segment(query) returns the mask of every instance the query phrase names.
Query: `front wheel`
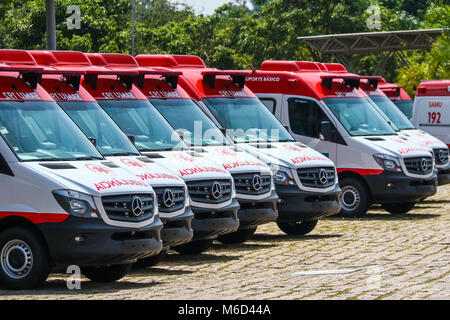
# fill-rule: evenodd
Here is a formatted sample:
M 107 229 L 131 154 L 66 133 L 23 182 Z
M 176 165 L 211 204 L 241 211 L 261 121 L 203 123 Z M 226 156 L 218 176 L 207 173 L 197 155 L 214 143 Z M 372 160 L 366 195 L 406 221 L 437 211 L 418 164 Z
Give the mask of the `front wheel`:
M 371 204 L 369 192 L 363 182 L 357 179 L 350 177 L 341 179 L 339 183 L 342 191 L 339 197 L 341 207 L 340 216 L 349 218 L 356 217 L 361 217 L 365 215 Z
M 312 220 L 314 221 L 310 221 L 288 222 L 277 222 L 278 227 L 285 233 L 289 235 L 305 235 L 312 231 L 316 226 L 318 222 L 318 220 Z
M 81 271 L 85 277 L 94 282 L 103 283 L 108 283 L 117 281 L 124 277 L 130 270 L 133 264 L 117 264 L 119 265 L 101 266 L 87 266 L 81 267 Z
M 179 246 L 175 246 L 171 248 L 181 254 L 186 255 L 193 255 L 200 254 L 208 250 L 212 244 L 213 243 L 213 239 L 205 239 L 201 240 L 195 240 L 185 244 Z
M 0 283 L 4 285 L 7 289 L 18 290 L 33 289 L 44 283 L 48 276 L 51 268 L 49 255 L 46 245 L 36 232 L 29 228 L 25 227 L 14 227 L 0 232 Z
M 220 242 L 224 244 L 238 244 L 243 243 L 250 239 L 253 235 L 256 232 L 257 228 L 252 228 L 250 229 L 246 229 L 238 230 L 234 232 L 219 236 L 217 239 Z
M 408 212 L 414 208 L 415 204 L 416 203 L 410 202 L 406 202 L 408 203 L 400 203 L 386 204 L 382 204 L 382 208 L 388 212 L 394 215 L 399 215 L 404 214 Z

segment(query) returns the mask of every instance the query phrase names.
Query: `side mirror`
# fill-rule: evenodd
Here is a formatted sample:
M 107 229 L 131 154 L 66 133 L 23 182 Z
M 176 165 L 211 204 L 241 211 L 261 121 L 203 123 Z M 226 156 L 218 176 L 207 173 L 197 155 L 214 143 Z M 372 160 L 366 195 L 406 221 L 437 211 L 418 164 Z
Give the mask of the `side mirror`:
M 290 130 L 290 126 L 288 125 L 283 125 L 283 126 L 289 133 Z
M 134 135 L 127 135 L 128 139 L 133 143 L 134 146 L 135 142 L 136 142 L 135 137 Z
M 330 121 L 326 120 L 327 121 L 323 121 L 320 123 L 319 134 L 319 139 L 324 141 L 326 140 L 330 141 L 334 141 L 336 133 L 334 128 Z
M 88 137 L 89 141 L 95 146 L 96 146 L 96 139 L 92 137 Z
M 179 137 L 183 140 L 184 140 L 184 131 L 182 130 L 177 130 L 175 131 Z

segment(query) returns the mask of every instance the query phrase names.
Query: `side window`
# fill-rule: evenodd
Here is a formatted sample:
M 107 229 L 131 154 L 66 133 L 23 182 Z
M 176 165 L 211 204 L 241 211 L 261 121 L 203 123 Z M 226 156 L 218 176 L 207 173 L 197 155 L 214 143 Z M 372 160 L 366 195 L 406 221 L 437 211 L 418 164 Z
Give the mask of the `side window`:
M 263 98 L 259 100 L 266 106 L 269 111 L 273 114 L 275 113 L 276 103 L 275 99 Z
M 291 130 L 296 134 L 310 137 L 315 138 L 319 138 L 319 127 L 320 123 L 326 116 L 320 108 L 314 101 L 302 99 L 289 99 L 288 103 L 289 121 Z
M 320 139 L 321 135 L 328 141 L 345 145 L 345 141 L 336 129 L 330 120 L 320 107 L 315 101 L 304 99 L 293 98 L 288 100 L 289 121 L 291 130 L 296 134 L 314 138 Z M 321 132 L 322 129 L 325 132 Z

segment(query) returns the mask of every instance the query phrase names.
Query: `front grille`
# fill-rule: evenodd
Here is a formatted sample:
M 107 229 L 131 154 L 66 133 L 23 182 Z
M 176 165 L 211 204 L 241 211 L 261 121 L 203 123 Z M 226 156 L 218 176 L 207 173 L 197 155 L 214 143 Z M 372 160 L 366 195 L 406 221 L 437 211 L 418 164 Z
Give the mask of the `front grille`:
M 431 173 L 433 169 L 432 161 L 432 157 L 416 157 L 412 158 L 405 158 L 404 160 L 405 166 L 408 172 L 412 174 L 423 175 L 425 175 Z
M 109 218 L 112 220 L 127 222 L 140 222 L 148 219 L 152 217 L 154 213 L 154 199 L 153 194 L 133 194 L 131 195 L 122 195 L 106 196 L 102 197 L 102 203 L 105 211 Z
M 208 181 L 195 181 L 187 182 L 188 189 L 190 197 L 193 201 L 202 203 L 215 204 L 219 204 L 227 201 L 231 199 L 232 188 L 232 184 L 231 180 L 212 180 Z M 217 188 L 221 187 L 220 188 L 220 193 L 217 193 Z M 213 194 L 213 186 L 215 190 Z
M 325 167 L 323 168 L 301 168 L 297 170 L 298 176 L 302 185 L 306 187 L 319 188 L 327 188 L 334 185 L 336 177 L 335 176 L 335 169 L 331 167 Z
M 237 194 L 254 195 L 258 195 L 265 194 L 270 192 L 271 184 L 271 175 L 264 175 L 250 174 L 237 174 L 233 175 L 236 191 Z
M 435 149 L 434 152 L 436 163 L 438 165 L 443 165 L 449 162 L 449 153 L 448 149 Z
M 165 213 L 169 213 L 174 212 L 180 210 L 184 208 L 185 198 L 185 191 L 183 187 L 153 187 L 156 194 L 158 202 L 159 211 Z

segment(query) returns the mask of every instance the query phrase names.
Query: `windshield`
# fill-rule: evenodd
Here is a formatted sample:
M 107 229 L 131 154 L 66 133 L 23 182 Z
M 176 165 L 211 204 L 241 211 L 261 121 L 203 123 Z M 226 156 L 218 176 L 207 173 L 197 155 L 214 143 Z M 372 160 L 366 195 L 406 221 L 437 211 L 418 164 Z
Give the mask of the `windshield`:
M 392 122 L 397 128 L 401 130 L 410 129 L 416 129 L 413 125 L 406 117 L 391 101 L 388 97 L 384 96 L 371 96 L 370 98 L 378 107 Z
M 289 133 L 267 108 L 256 98 L 209 98 L 204 100 L 208 107 L 221 125 L 225 128 L 234 130 L 233 137 L 234 141 L 238 143 L 249 142 L 279 142 L 295 141 Z
M 98 103 L 104 109 L 126 134 L 134 136 L 135 140 L 135 144 L 138 149 L 143 152 L 150 151 L 168 151 L 176 149 L 188 149 L 187 145 L 183 142 L 173 129 L 156 109 L 152 107 L 148 100 L 99 100 Z
M 221 145 L 227 145 L 227 141 L 223 134 L 198 106 L 191 99 L 151 99 L 150 101 L 157 109 L 176 130 L 182 130 L 184 139 L 188 144 L 200 146 Z
M 0 134 L 4 140 L 8 143 L 19 159 L 23 161 L 61 161 L 103 159 L 101 155 L 76 125 L 55 102 L 41 101 L 27 101 L 23 102 L 15 101 L 0 101 Z
M 374 108 L 370 103 L 363 98 L 324 98 L 323 100 L 330 108 L 340 122 L 352 136 L 381 135 L 394 135 L 396 134 L 394 130 L 388 123 Z
M 89 138 L 95 138 L 98 150 L 105 156 L 116 156 L 139 155 L 138 151 L 133 145 L 126 135 L 122 132 L 104 110 L 95 102 L 59 102 L 59 104 L 64 110 Z
M 393 102 L 407 118 L 411 120 L 412 118 L 413 104 L 415 103 L 411 100 L 399 100 L 397 101 L 393 101 Z

